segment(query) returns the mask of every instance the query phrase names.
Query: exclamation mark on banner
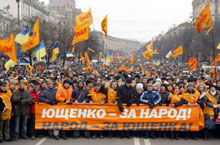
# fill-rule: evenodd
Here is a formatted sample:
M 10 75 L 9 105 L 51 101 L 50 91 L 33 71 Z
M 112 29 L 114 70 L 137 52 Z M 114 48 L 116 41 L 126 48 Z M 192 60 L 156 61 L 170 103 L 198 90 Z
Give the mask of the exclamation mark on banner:
M 187 118 L 190 118 L 191 114 L 191 109 L 188 109 L 188 114 Z

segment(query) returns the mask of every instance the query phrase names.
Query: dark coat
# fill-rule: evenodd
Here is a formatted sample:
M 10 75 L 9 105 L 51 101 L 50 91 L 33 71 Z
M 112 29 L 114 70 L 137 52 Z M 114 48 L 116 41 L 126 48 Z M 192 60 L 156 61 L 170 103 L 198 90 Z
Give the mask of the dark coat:
M 159 104 L 164 104 L 168 105 L 170 101 L 169 98 L 170 94 L 167 90 L 165 93 L 159 92 L 160 96 L 161 96 L 161 100 Z
M 57 103 L 56 98 L 56 96 L 57 88 L 55 87 L 51 89 L 49 88 L 45 89 L 40 95 L 39 98 L 39 102 L 42 102 L 50 104 L 56 104 Z
M 13 92 L 12 98 L 12 102 L 14 105 L 14 112 L 16 117 L 20 116 L 21 115 L 28 115 L 30 112 L 30 105 L 32 101 L 32 98 L 29 92 L 30 91 L 25 90 L 21 91 L 19 90 L 17 90 Z
M 87 88 L 82 89 L 74 88 L 74 90 L 72 96 L 73 100 L 76 101 L 76 100 L 80 103 L 84 102 L 84 100 L 87 104 L 89 101 L 89 95 L 88 97 L 89 93 L 89 92 Z
M 136 91 L 134 87 L 132 87 L 132 86 L 128 88 L 127 86 L 123 85 L 124 86 L 120 86 L 117 91 L 117 100 L 120 100 L 121 103 L 125 103 L 128 104 L 128 103 L 132 104 L 135 100 L 136 97 L 135 94 Z

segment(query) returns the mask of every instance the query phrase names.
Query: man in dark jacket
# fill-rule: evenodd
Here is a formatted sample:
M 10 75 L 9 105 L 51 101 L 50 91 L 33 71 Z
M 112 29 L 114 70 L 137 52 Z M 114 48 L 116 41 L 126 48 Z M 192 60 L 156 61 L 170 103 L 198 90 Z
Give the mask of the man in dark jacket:
M 134 87 L 131 86 L 132 81 L 130 78 L 126 80 L 125 85 L 120 86 L 118 89 L 117 94 L 117 103 L 119 107 L 119 109 L 122 113 L 124 110 L 124 109 L 122 105 L 123 103 L 127 104 L 127 107 L 131 107 L 129 106 L 134 102 L 136 97 L 135 96 L 135 92 L 136 92 Z
M 129 107 L 130 107 L 130 106 L 135 100 L 136 99 L 135 94 L 136 91 L 134 87 L 131 86 L 132 80 L 129 78 L 128 78 L 125 83 L 125 85 L 123 85 L 118 88 L 117 95 L 117 103 L 120 111 L 123 112 L 124 110 L 123 106 L 121 105 L 124 103 L 128 104 L 125 106 Z M 127 130 L 126 132 L 121 132 L 121 137 L 122 139 L 125 135 L 128 138 L 130 138 L 130 134 Z
M 56 97 L 57 87 L 55 86 L 55 82 L 51 80 L 50 79 L 47 83 L 48 85 L 47 89 L 46 89 L 40 94 L 39 98 L 39 102 L 43 102 L 48 104 L 53 105 L 57 104 Z M 59 131 L 57 130 L 49 130 L 48 132 L 50 136 L 55 138 L 57 141 L 59 138 Z
M 167 91 L 167 85 L 166 84 L 162 84 L 160 88 L 160 92 L 159 93 L 161 97 L 161 100 L 159 104 L 161 105 L 166 104 L 164 105 L 169 105 L 170 99 L 170 92 Z
M 162 84 L 160 88 L 159 95 L 160 93 L 161 99 L 161 100 L 159 104 L 160 106 L 165 105 L 167 105 L 168 106 L 170 102 L 170 93 L 167 88 L 167 85 L 166 84 Z M 163 138 L 167 138 L 167 132 L 165 131 L 161 131 L 163 132 L 159 132 L 159 136 L 163 135 L 162 136 Z
M 18 140 L 19 136 L 20 128 L 21 130 L 21 138 L 25 139 L 29 138 L 26 136 L 27 132 L 27 119 L 28 115 L 30 112 L 30 105 L 32 101 L 32 98 L 29 92 L 24 89 L 25 82 L 22 80 L 19 82 L 19 86 L 18 90 L 14 91 L 12 97 L 12 101 L 14 105 L 15 124 L 14 140 Z M 21 129 L 20 126 L 20 121 L 21 123 Z
M 84 87 L 84 82 L 83 80 L 79 80 L 78 83 L 78 88 L 74 88 L 74 90 L 72 96 L 73 100 L 76 104 L 81 103 L 89 103 L 89 95 L 88 97 L 89 92 L 87 88 Z M 73 138 L 78 138 L 80 135 L 80 131 L 74 131 L 73 136 Z M 86 138 L 89 138 L 90 136 L 90 132 L 88 131 L 84 131 L 84 134 Z

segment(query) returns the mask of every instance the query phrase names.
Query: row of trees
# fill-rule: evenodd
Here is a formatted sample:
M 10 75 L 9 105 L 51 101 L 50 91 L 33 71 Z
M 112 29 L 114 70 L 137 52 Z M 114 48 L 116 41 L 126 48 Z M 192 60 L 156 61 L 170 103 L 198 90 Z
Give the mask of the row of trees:
M 204 62 L 209 62 L 210 58 L 214 56 L 213 51 L 213 46 L 215 49 L 215 57 L 219 51 L 216 48 L 220 41 L 220 21 L 214 21 L 216 22 L 213 24 L 213 28 L 214 27 L 212 31 L 211 30 L 207 36 L 204 31 L 199 34 L 196 31 L 196 29 L 194 25 L 188 25 L 186 28 L 178 30 L 178 33 L 174 34 L 169 37 L 165 35 L 164 35 L 162 39 L 156 39 L 154 43 L 154 48 L 159 48 L 159 55 L 158 57 L 166 59 L 165 58 L 166 54 L 171 50 L 175 50 L 178 46 L 182 45 L 183 47 L 183 55 L 179 57 L 180 60 L 181 58 L 183 62 L 188 62 L 189 58 L 192 57 L 198 57 L 199 61 Z

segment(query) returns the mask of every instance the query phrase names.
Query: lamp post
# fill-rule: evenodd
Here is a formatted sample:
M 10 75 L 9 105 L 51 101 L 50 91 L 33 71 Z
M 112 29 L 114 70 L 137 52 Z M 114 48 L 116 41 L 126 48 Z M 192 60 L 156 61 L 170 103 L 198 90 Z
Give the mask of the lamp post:
M 18 18 L 17 16 L 18 20 L 18 28 L 20 28 L 20 0 L 16 0 L 18 8 Z

